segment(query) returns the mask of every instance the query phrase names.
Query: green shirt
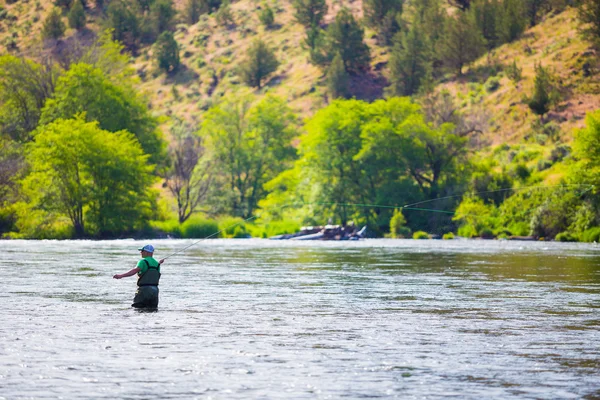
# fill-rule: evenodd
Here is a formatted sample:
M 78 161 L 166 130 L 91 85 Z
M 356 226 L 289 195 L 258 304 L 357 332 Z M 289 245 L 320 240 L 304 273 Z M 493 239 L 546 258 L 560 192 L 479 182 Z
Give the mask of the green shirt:
M 142 258 L 137 264 L 137 268 L 141 269 L 138 273 L 139 276 L 143 275 L 148 269 L 148 266 L 144 260 L 147 260 L 151 267 L 152 266 L 156 266 L 158 267 L 158 271 L 160 274 L 160 265 L 157 260 L 156 260 L 152 257 L 145 257 L 147 258 Z

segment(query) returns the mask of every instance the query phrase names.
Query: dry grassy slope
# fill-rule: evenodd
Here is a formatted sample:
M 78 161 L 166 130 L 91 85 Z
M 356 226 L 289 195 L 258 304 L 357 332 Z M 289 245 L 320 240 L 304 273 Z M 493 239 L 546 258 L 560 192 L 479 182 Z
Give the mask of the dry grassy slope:
M 182 61 L 185 65 L 185 69 L 171 78 L 158 73 L 151 62 L 151 49 L 144 50 L 144 54 L 135 60 L 135 67 L 147 75 L 140 87 L 150 94 L 154 108 L 188 120 L 200 121 L 203 110 L 219 99 L 223 94 L 246 89 L 236 72 L 239 65 L 245 58 L 246 50 L 257 37 L 262 38 L 276 51 L 276 55 L 281 64 L 277 71 L 270 78 L 265 88 L 254 92 L 259 95 L 269 92 L 286 99 L 290 107 L 303 117 L 311 115 L 325 103 L 322 71 L 308 62 L 308 53 L 303 49 L 304 29 L 293 20 L 293 8 L 288 1 L 269 2 L 275 13 L 275 27 L 267 29 L 259 23 L 258 15 L 263 3 L 258 1 L 243 0 L 230 5 L 236 25 L 228 27 L 219 26 L 214 16 L 204 16 L 199 23 L 192 26 L 179 25 L 175 36 L 181 48 Z M 340 7 L 339 3 L 331 3 L 326 21 L 330 21 Z M 373 66 L 380 59 L 375 52 L 381 53 L 382 49 L 376 47 L 374 40 L 369 40 L 369 44 L 374 46 Z M 361 1 L 356 1 L 349 4 L 360 18 Z
M 569 142 L 573 137 L 574 130 L 583 127 L 586 113 L 600 108 L 600 74 L 598 70 L 598 59 L 594 54 L 588 43 L 581 39 L 577 31 L 578 24 L 575 10 L 568 10 L 560 14 L 550 16 L 537 26 L 529 30 L 520 41 L 498 47 L 490 58 L 484 57 L 475 63 L 471 70 L 474 75 L 491 61 L 506 66 L 512 64 L 514 60 L 522 70 L 523 78 L 517 84 L 501 74 L 500 88 L 492 93 L 487 93 L 483 87 L 468 83 L 468 79 L 454 80 L 439 86 L 449 90 L 468 103 L 474 91 L 482 93 L 482 104 L 491 116 L 489 131 L 486 135 L 492 144 L 520 142 L 531 133 L 531 124 L 539 118 L 530 111 L 524 100 L 533 93 L 536 63 L 548 68 L 560 84 L 562 95 L 562 99 L 559 105 L 547 115 L 546 121 L 553 121 L 560 125 L 562 139 Z M 584 78 L 583 69 L 584 62 L 590 62 L 593 66 L 594 75 Z
M 302 45 L 304 35 L 303 28 L 293 21 L 293 9 L 288 0 L 268 1 L 275 11 L 275 28 L 267 30 L 258 22 L 258 13 L 263 1 L 253 0 L 241 0 L 231 5 L 236 26 L 226 28 L 218 25 L 214 16 L 206 16 L 195 26 L 178 25 L 176 38 L 180 44 L 184 68 L 174 76 L 168 77 L 158 72 L 153 65 L 151 48 L 142 49 L 132 63 L 143 78 L 138 86 L 148 95 L 154 111 L 159 115 L 172 115 L 199 123 L 203 111 L 223 94 L 246 89 L 235 72 L 252 40 L 260 36 L 274 48 L 281 65 L 268 84 L 259 94 L 269 91 L 286 99 L 291 107 L 303 117 L 308 117 L 326 103 L 322 72 L 309 63 Z M 550 17 L 526 33 L 523 39 L 497 49 L 491 59 L 499 64 L 510 65 L 514 59 L 523 70 L 523 80 L 516 84 L 505 77 L 501 78 L 499 90 L 487 94 L 482 84 L 486 76 L 480 72 L 491 58 L 482 57 L 467 74 L 465 78 L 449 80 L 439 86 L 454 92 L 463 104 L 482 103 L 491 115 L 490 130 L 485 135 L 492 144 L 520 142 L 530 131 L 531 123 L 536 119 L 522 99 L 532 92 L 535 62 L 550 67 L 562 82 L 564 101 L 549 117 L 560 124 L 566 140 L 572 137 L 573 128 L 583 127 L 585 113 L 598 108 L 600 97 L 599 74 L 585 79 L 582 72 L 582 64 L 590 58 L 588 45 L 578 36 L 575 11 L 569 10 L 561 14 Z M 39 40 L 42 21 L 50 8 L 52 1 L 20 0 L 15 4 L 3 6 L 12 14 L 18 17 L 17 23 L 5 20 L 0 23 L 0 43 L 16 32 L 20 49 L 24 53 Z M 371 49 L 373 67 L 384 65 L 389 55 L 386 49 L 379 47 L 371 37 L 373 32 L 366 31 L 366 37 Z M 360 18 L 362 2 L 358 0 L 352 2 L 336 0 L 329 2 L 330 10 L 325 22 L 330 22 L 343 3 L 350 7 Z M 92 29 L 98 29 L 98 17 L 92 9 L 87 19 Z M 182 8 L 184 0 L 177 0 L 177 8 Z M 479 83 L 473 83 L 473 77 L 479 79 Z M 69 29 L 67 35 L 74 34 Z

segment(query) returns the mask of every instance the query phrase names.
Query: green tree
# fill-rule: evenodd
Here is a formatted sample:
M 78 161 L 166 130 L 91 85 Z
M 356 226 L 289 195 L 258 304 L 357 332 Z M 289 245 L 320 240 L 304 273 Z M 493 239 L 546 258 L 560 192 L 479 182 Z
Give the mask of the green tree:
M 296 135 L 294 124 L 296 117 L 281 99 L 269 95 L 255 105 L 251 105 L 251 98 L 246 96 L 235 98 L 227 98 L 220 104 L 212 108 L 206 113 L 200 134 L 207 139 L 207 146 L 212 154 L 215 170 L 219 172 L 223 192 L 217 201 L 221 208 L 225 206 L 228 214 L 249 218 L 256 210 L 259 200 L 266 195 L 264 184 L 286 169 L 295 156 L 292 140 Z
M 36 140 L 27 146 L 27 158 L 31 171 L 23 181 L 23 188 L 29 199 L 26 209 L 54 211 L 60 215 L 66 215 L 72 223 L 76 238 L 91 234 L 102 237 L 113 236 L 139 229 L 151 213 L 153 198 L 150 186 L 154 180 L 151 174 L 152 166 L 147 165 L 147 158 L 133 135 L 125 131 L 110 133 L 99 128 L 96 122 L 87 123 L 80 117 L 70 120 L 57 120 L 51 124 L 40 127 L 36 134 Z
M 86 23 L 86 17 L 85 12 L 83 6 L 80 1 L 75 1 L 71 7 L 68 16 L 69 26 L 74 29 L 81 30 L 85 27 Z
M 24 157 L 22 145 L 0 135 L 0 234 L 7 230 L 4 222 L 3 211 L 8 205 L 13 203 L 18 198 L 17 195 L 18 190 L 17 185 L 17 180 L 24 169 Z
M 376 31 L 379 34 L 381 43 L 387 43 L 390 38 L 399 30 L 399 24 L 396 22 L 398 17 L 402 14 L 403 8 L 404 0 L 363 0 L 363 12 L 365 24 Z
M 24 142 L 30 140 L 30 133 L 37 127 L 45 101 L 52 95 L 59 73 L 56 67 L 51 64 L 39 64 L 34 61 L 9 55 L 0 56 L 0 132 L 18 142 Z
M 392 49 L 389 64 L 391 85 L 389 91 L 392 95 L 399 96 L 409 96 L 417 93 L 427 75 L 428 71 L 431 67 L 431 63 L 429 49 L 430 47 L 423 29 L 420 22 L 416 21 L 408 31 L 400 32 L 395 39 L 394 45 Z
M 64 22 L 62 20 L 61 10 L 55 7 L 50 12 L 46 18 L 43 23 L 42 30 L 42 38 L 49 40 L 56 40 L 62 37 L 66 29 Z
M 347 73 L 344 67 L 343 61 L 341 55 L 338 53 L 334 58 L 327 72 L 327 84 L 328 90 L 330 94 L 333 99 L 340 97 L 347 97 L 349 93 L 349 78 Z
M 325 15 L 327 14 L 328 8 L 327 4 L 325 0 L 293 0 L 292 4 L 295 10 L 295 14 L 294 14 L 296 21 L 308 29 L 312 27 L 319 27 Z
M 141 35 L 140 18 L 141 12 L 138 5 L 134 2 L 128 2 L 124 0 L 114 0 L 110 2 L 107 11 L 107 26 L 112 29 L 113 35 L 113 39 L 122 43 L 127 49 L 134 50 L 137 48 Z
M 228 28 L 236 23 L 232 13 L 230 5 L 229 0 L 226 0 L 221 3 L 217 12 L 216 13 L 215 18 L 218 24 L 224 27 Z
M 597 43 L 600 41 L 600 1 L 596 0 L 580 0 L 577 4 L 577 8 L 579 20 L 583 24 L 582 31 L 585 37 Z
M 481 0 L 473 3 L 469 11 L 473 14 L 473 17 L 477 24 L 481 33 L 487 44 L 488 51 L 499 46 L 501 43 L 501 30 L 500 26 L 501 22 L 501 5 L 498 0 Z
M 265 27 L 270 28 L 273 26 L 274 20 L 274 13 L 272 9 L 268 4 L 264 4 L 262 9 L 259 13 L 259 19 L 260 21 Z
M 161 34 L 154 45 L 155 51 L 155 56 L 157 61 L 158 67 L 168 73 L 177 71 L 180 65 L 179 47 L 172 33 L 167 31 Z
M 173 29 L 175 20 L 176 10 L 172 0 L 155 0 L 150 7 L 149 16 L 150 21 L 149 22 L 152 32 L 152 38 L 153 40 L 160 36 L 164 32 Z
M 503 0 L 502 5 L 501 20 L 500 29 L 502 33 L 501 36 L 504 42 L 512 42 L 518 39 L 526 29 L 527 25 L 527 19 L 525 5 L 522 0 Z
M 261 39 L 256 39 L 252 44 L 248 50 L 246 58 L 240 66 L 240 74 L 247 85 L 261 89 L 262 81 L 265 79 L 273 72 L 277 70 L 279 63 L 275 56 L 274 51 Z
M 187 22 L 192 25 L 198 22 L 201 15 L 205 12 L 203 8 L 203 4 L 202 0 L 187 0 L 185 4 L 184 11 L 184 15 Z
M 485 41 L 475 22 L 474 18 L 469 13 L 459 13 L 456 18 L 447 18 L 445 26 L 445 36 L 440 39 L 439 46 L 439 53 L 445 65 L 456 71 L 458 76 L 462 76 L 462 71 L 464 66 L 478 58 L 483 52 Z
M 535 66 L 536 74 L 534 84 L 534 92 L 532 97 L 528 101 L 529 108 L 536 114 L 542 116 L 546 114 L 549 111 L 551 102 L 550 98 L 551 84 L 550 76 L 546 68 L 545 68 L 540 64 Z
M 346 71 L 353 75 L 370 68 L 370 52 L 369 48 L 364 41 L 364 31 L 352 14 L 348 9 L 344 8 L 336 15 L 334 22 L 330 24 L 327 30 L 324 46 L 326 64 L 330 64 L 336 54 L 340 54 L 344 63 Z
M 68 119 L 84 112 L 88 121 L 98 121 L 101 129 L 113 132 L 126 130 L 136 135 L 144 151 L 149 154 L 153 163 L 159 163 L 163 156 L 163 148 L 164 144 L 160 133 L 157 128 L 157 121 L 150 114 L 144 101 L 132 88 L 125 85 L 118 86 L 112 82 L 98 69 L 86 64 L 73 64 L 69 70 L 62 76 L 58 80 L 53 97 L 47 100 L 41 115 L 40 124 L 47 124 L 59 118 Z

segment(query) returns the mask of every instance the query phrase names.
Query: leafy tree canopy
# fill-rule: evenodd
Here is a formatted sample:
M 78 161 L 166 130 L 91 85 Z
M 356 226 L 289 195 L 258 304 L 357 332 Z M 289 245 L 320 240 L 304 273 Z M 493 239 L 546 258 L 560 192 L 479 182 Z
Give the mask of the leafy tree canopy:
M 105 76 L 100 69 L 83 63 L 79 63 L 72 66 L 58 81 L 52 98 L 48 99 L 42 111 L 40 123 L 47 124 L 59 118 L 68 119 L 84 111 L 88 121 L 98 121 L 100 129 L 114 132 L 126 130 L 136 135 L 144 150 L 149 155 L 152 162 L 159 162 L 163 155 L 164 144 L 160 133 L 157 128 L 157 121 L 149 113 L 146 105 L 138 95 L 129 87 L 116 85 Z
M 139 229 L 151 214 L 154 194 L 149 188 L 153 182 L 152 169 L 135 136 L 126 131 L 108 132 L 101 129 L 97 122 L 85 122 L 84 116 L 80 115 L 73 119 L 58 119 L 51 123 L 40 127 L 36 132 L 35 141 L 27 145 L 27 158 L 31 171 L 22 183 L 24 191 L 29 200 L 25 208 L 31 211 L 42 211 L 69 218 L 76 237 L 88 235 L 100 236 L 117 235 Z M 27 218 L 21 220 L 21 229 L 27 232 Z

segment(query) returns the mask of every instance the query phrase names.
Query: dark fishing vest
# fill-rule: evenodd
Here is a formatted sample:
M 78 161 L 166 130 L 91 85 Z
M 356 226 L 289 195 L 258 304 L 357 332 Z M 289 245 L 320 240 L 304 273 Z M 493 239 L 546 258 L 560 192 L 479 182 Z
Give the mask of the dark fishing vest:
M 142 286 L 158 286 L 160 277 L 161 275 L 159 271 L 159 266 L 151 266 L 149 262 L 144 259 L 143 261 L 145 262 L 148 268 L 145 273 L 144 273 L 138 278 L 137 285 L 141 287 Z

